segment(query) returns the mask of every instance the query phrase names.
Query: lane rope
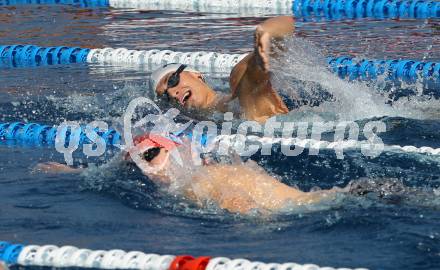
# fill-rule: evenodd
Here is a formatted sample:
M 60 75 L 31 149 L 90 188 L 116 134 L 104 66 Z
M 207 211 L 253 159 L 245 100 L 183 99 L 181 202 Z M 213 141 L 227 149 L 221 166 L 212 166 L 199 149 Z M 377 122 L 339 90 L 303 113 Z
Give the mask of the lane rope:
M 6 242 L 0 242 L 0 260 L 12 265 L 29 266 L 39 266 L 60 268 L 73 267 L 103 269 L 125 269 L 160 270 L 351 270 L 347 268 L 320 267 L 313 264 L 306 264 L 302 265 L 294 263 L 286 263 L 282 264 L 274 263 L 252 262 L 245 259 L 231 259 L 223 257 L 212 258 L 210 257 L 194 257 L 186 255 L 177 256 L 171 255 L 148 254 L 137 251 L 126 252 L 118 249 L 112 250 L 97 250 L 81 249 L 71 246 L 64 246 L 60 247 L 53 245 L 46 245 L 42 246 L 34 245 L 17 245 Z M 364 268 L 357 268 L 354 270 L 368 270 Z
M 94 8 L 104 7 L 167 10 L 175 10 L 205 12 L 216 12 L 223 13 L 228 12 L 249 15 L 253 14 L 258 15 L 283 15 L 292 14 L 297 18 L 302 18 L 306 21 L 311 18 L 323 18 L 330 20 L 367 18 L 385 19 L 386 18 L 417 18 L 424 19 L 440 17 L 440 2 L 432 0 L 298 0 L 294 1 L 290 0 L 160 0 L 51 0 L 0 0 L 0 6 L 32 4 L 42 4 L 49 5 L 60 4 Z
M 304 18 L 315 17 L 323 17 L 329 20 L 368 18 L 384 19 L 387 18 L 393 19 L 400 18 L 417 18 L 424 19 L 440 17 L 440 2 L 432 0 L 346 0 L 300 0 L 294 1 L 292 9 L 295 16 Z
M 172 10 L 211 13 L 220 13 L 215 15 L 221 16 L 225 13 L 233 13 L 242 16 L 280 15 L 292 15 L 292 0 L 163 0 L 159 1 L 155 0 L 109 0 L 109 5 L 114 8 L 129 8 L 155 10 Z
M 180 63 L 189 65 L 203 72 L 207 72 L 228 74 L 239 61 L 248 54 L 224 54 L 203 51 L 195 52 L 177 52 L 169 50 L 129 50 L 125 48 L 114 48 L 93 49 L 61 46 L 57 47 L 41 47 L 33 45 L 2 45 L 0 49 L 0 62 L 7 63 L 13 66 L 33 66 L 59 64 L 86 63 L 98 64 L 127 65 L 141 66 L 151 70 L 168 63 Z M 338 74 L 342 78 L 366 80 L 376 80 L 378 76 L 384 75 L 389 80 L 402 80 L 409 83 L 414 83 L 419 79 L 429 79 L 440 80 L 440 62 L 425 62 L 416 60 L 404 59 L 400 60 L 396 59 L 385 60 L 357 59 L 346 56 L 338 57 L 328 57 L 327 62 L 331 71 Z
M 109 7 L 109 1 L 107 0 L 0 0 L 0 6 L 6 6 L 29 5 L 69 5 L 81 7 L 94 8 L 105 7 Z
M 57 133 L 57 126 L 51 126 L 34 123 L 10 122 L 12 123 L 0 123 L 0 141 L 6 141 L 10 140 L 35 146 L 46 145 L 55 145 Z M 249 135 L 244 139 L 248 142 L 259 142 L 262 146 L 273 145 L 295 146 L 311 150 L 330 150 L 341 151 L 351 149 L 377 149 L 382 145 L 377 145 L 367 141 L 345 140 L 340 140 L 332 142 L 312 139 L 261 137 L 253 135 Z M 440 148 L 392 145 L 383 145 L 383 151 L 388 152 L 397 152 L 427 154 L 436 156 L 440 155 Z M 232 146 L 243 143 L 243 135 L 235 134 L 233 135 L 219 135 L 213 138 L 202 136 L 200 141 L 201 145 L 210 149 L 210 146 L 214 146 L 221 142 Z M 122 137 L 118 131 L 111 128 L 104 131 L 96 129 L 97 136 L 103 139 L 107 146 L 112 146 L 121 147 Z M 79 146 L 96 143 L 96 138 L 93 138 L 94 142 L 86 135 L 84 126 L 80 126 L 80 129 L 76 131 L 75 135 L 80 137 Z M 64 136 L 63 141 L 68 144 L 72 136 L 71 129 L 66 129 L 61 132 Z M 190 138 L 193 135 L 186 133 Z M 174 136 L 179 136 L 182 134 L 177 134 Z
M 52 126 L 34 123 L 12 122 L 8 123 L 0 123 L 0 140 L 12 140 L 30 145 L 55 145 L 58 130 L 57 126 Z M 96 129 L 94 130 L 100 138 L 104 141 L 106 145 L 115 146 L 119 145 L 121 141 L 121 137 L 120 133 L 113 129 L 109 129 L 104 131 Z M 77 134 L 72 134 L 72 130 L 67 128 L 59 133 L 64 135 L 63 141 L 68 144 L 72 136 L 72 135 L 79 136 L 80 140 L 79 143 L 80 145 L 93 143 L 87 135 L 85 126 L 80 126 Z
M 99 64 L 126 65 L 140 65 L 151 70 L 168 63 L 180 63 L 189 65 L 202 71 L 211 72 L 222 72 L 229 71 L 247 54 L 224 54 L 212 52 L 176 52 L 169 50 L 129 50 L 125 48 L 119 48 L 115 49 L 111 48 L 95 49 L 81 48 L 60 46 L 56 47 L 41 47 L 33 45 L 0 45 L 0 60 L 3 64 L 3 66 L 18 67 L 36 66 L 62 64 L 85 63 Z
M 327 62 L 330 67 L 330 70 L 338 74 L 342 79 L 347 77 L 352 80 L 356 79 L 367 80 L 376 80 L 378 76 L 385 75 L 388 79 L 395 80 L 400 80 L 415 83 L 419 78 L 428 79 L 433 79 L 438 80 L 440 77 L 440 63 L 436 62 L 423 62 L 421 61 L 404 59 L 400 60 L 395 59 L 385 60 L 357 59 L 345 56 L 338 57 L 331 57 L 327 58 Z

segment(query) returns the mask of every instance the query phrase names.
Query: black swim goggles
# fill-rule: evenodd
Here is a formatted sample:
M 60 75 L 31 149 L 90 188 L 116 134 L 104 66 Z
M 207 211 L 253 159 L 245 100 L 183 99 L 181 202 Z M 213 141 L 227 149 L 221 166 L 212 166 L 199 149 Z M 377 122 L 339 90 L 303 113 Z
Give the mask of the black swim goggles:
M 164 93 L 169 101 L 170 99 L 170 97 L 168 93 L 168 89 L 175 87 L 180 83 L 180 74 L 184 71 L 187 66 L 188 65 L 182 64 L 169 78 L 167 82 L 167 87 L 164 92 Z
M 154 147 L 145 151 L 142 155 L 144 160 L 148 162 L 150 162 L 159 155 L 161 148 L 162 147 Z

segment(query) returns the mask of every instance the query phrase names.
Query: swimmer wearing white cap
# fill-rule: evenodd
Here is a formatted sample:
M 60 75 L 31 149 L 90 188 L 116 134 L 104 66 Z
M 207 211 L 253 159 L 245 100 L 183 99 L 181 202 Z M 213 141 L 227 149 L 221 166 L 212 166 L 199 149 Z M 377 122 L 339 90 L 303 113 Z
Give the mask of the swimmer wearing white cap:
M 158 96 L 164 96 L 171 100 L 174 100 L 186 108 L 191 108 L 209 110 L 215 110 L 226 112 L 228 107 L 229 102 L 238 98 L 241 109 L 242 117 L 251 120 L 262 122 L 275 115 L 289 113 L 287 101 L 284 101 L 282 96 L 272 87 L 269 74 L 269 57 L 271 53 L 271 47 L 280 44 L 278 42 L 288 34 L 293 33 L 294 27 L 294 19 L 290 16 L 281 16 L 269 19 L 256 27 L 255 38 L 254 52 L 248 55 L 236 65 L 232 71 L 230 77 L 231 94 L 227 95 L 222 95 L 213 90 L 205 81 L 200 73 L 181 64 L 169 64 L 164 66 L 153 72 L 151 78 L 153 88 Z

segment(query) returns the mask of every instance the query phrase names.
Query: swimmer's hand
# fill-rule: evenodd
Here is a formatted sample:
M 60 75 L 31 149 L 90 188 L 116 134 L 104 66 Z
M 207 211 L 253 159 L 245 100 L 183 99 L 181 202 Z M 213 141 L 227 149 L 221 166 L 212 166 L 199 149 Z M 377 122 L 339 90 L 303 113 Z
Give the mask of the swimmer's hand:
M 83 168 L 74 168 L 70 167 L 67 165 L 55 162 L 48 162 L 46 163 L 40 163 L 35 166 L 33 170 L 34 173 L 40 172 L 45 173 L 53 173 L 57 174 L 62 173 L 78 173 L 82 172 Z
M 280 16 L 273 18 L 269 19 L 257 26 L 255 33 L 255 42 L 254 51 L 256 56 L 256 60 L 258 64 L 264 72 L 268 72 L 270 67 L 269 59 L 272 52 L 272 46 L 277 45 L 276 43 L 289 34 L 293 33 L 294 29 L 294 21 L 293 17 L 289 16 Z
M 0 270 L 9 270 L 8 266 L 4 263 L 5 262 L 0 261 Z

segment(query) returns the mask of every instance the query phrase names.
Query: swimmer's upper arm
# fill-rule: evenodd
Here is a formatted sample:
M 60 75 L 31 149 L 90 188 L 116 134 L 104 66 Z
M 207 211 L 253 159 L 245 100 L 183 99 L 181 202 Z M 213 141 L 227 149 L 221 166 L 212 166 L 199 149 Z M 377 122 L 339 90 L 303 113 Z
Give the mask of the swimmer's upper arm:
M 270 80 L 269 73 L 261 68 L 258 64 L 257 58 L 255 53 L 250 53 L 235 66 L 231 72 L 230 79 L 230 83 L 231 93 L 232 99 L 239 97 L 240 94 L 244 95 L 248 95 L 255 96 L 256 94 L 269 92 L 273 89 L 270 86 Z

